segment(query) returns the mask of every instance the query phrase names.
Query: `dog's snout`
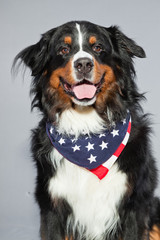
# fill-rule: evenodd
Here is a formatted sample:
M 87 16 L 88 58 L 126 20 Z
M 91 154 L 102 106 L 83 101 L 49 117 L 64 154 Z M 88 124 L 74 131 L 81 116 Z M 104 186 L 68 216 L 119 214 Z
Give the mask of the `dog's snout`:
M 80 73 L 85 74 L 91 72 L 92 69 L 94 65 L 92 60 L 88 58 L 80 58 L 76 60 L 74 64 L 75 69 Z

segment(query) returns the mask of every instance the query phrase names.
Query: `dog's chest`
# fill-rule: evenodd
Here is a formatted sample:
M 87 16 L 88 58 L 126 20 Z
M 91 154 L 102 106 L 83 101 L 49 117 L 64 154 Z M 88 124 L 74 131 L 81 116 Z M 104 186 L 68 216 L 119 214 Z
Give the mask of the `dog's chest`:
M 93 174 L 87 170 L 71 163 L 67 160 L 62 158 L 55 148 L 51 154 L 52 163 L 57 165 L 57 171 L 54 177 L 50 179 L 49 186 L 48 190 L 52 198 L 64 198 L 69 203 L 73 210 L 74 221 L 73 228 L 77 228 L 78 226 L 80 233 L 85 229 L 88 239 L 102 239 L 103 234 L 106 230 L 108 233 L 114 229 L 118 223 L 119 217 L 117 208 L 122 198 L 126 192 L 127 188 L 126 184 L 127 178 L 125 174 L 118 170 L 117 164 L 114 165 L 104 179 L 100 180 Z M 57 164 L 61 162 L 62 160 L 63 164 Z

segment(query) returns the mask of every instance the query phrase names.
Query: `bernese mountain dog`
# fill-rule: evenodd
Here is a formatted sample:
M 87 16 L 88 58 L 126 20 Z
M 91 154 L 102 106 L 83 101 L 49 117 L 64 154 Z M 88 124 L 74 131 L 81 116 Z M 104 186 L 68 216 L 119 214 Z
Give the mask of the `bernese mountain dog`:
M 36 107 L 40 110 L 42 117 L 37 128 L 32 131 L 31 149 L 37 170 L 37 181 L 35 195 L 40 208 L 41 221 L 40 234 L 42 240 L 135 240 L 160 239 L 160 203 L 158 198 L 154 196 L 157 179 L 157 172 L 154 157 L 152 156 L 150 136 L 150 126 L 148 115 L 143 113 L 140 103 L 145 96 L 138 91 L 135 81 L 135 73 L 133 61 L 134 57 L 145 58 L 145 51 L 133 41 L 121 32 L 117 26 L 112 26 L 108 28 L 84 21 L 73 21 L 50 30 L 43 34 L 39 42 L 21 51 L 15 58 L 14 67 L 24 64 L 30 68 L 33 78 L 31 89 L 33 95 L 32 108 Z

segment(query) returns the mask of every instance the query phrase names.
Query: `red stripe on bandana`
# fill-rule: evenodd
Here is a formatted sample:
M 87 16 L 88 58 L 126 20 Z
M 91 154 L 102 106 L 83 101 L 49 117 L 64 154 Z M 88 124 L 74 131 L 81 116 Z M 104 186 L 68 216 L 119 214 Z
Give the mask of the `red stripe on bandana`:
M 90 172 L 91 172 L 97 176 L 100 180 L 104 178 L 107 174 L 109 171 L 109 169 L 108 169 L 102 165 L 100 165 L 100 166 L 94 169 L 91 169 Z
M 119 147 L 115 152 L 114 154 L 116 157 L 120 157 L 119 156 L 125 147 L 125 146 L 122 142 Z
M 106 167 L 102 165 L 100 165 L 100 166 L 94 169 L 90 170 L 90 172 L 92 172 L 94 174 L 101 180 L 108 174 L 110 167 L 109 169 Z M 117 150 L 115 152 L 112 156 L 115 156 L 115 160 L 113 161 L 113 165 L 115 161 L 120 155 L 124 149 L 126 145 L 125 145 L 122 143 L 121 143 Z M 131 118 L 128 124 L 128 127 L 127 132 L 130 136 L 131 128 Z M 128 134 L 126 134 L 123 140 L 127 139 L 127 140 L 126 144 L 128 141 L 129 136 L 126 135 Z M 111 156 L 110 160 L 112 158 Z
M 127 132 L 130 134 L 131 130 L 131 121 L 130 119 Z

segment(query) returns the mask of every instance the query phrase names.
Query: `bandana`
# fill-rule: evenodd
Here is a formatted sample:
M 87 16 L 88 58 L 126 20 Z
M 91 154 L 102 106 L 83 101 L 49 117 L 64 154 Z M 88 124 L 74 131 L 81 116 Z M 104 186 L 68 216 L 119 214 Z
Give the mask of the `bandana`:
M 126 118 L 119 122 L 112 128 L 109 130 L 107 129 L 103 132 L 99 134 L 84 135 L 80 135 L 77 140 L 73 134 L 69 136 L 64 134 L 60 134 L 57 130 L 54 124 L 47 122 L 46 127 L 47 134 L 51 142 L 61 155 L 69 161 L 81 167 L 85 168 L 97 176 L 100 180 L 104 178 L 107 174 L 112 166 L 115 162 L 125 147 L 128 141 L 131 129 L 131 117 L 128 111 Z

